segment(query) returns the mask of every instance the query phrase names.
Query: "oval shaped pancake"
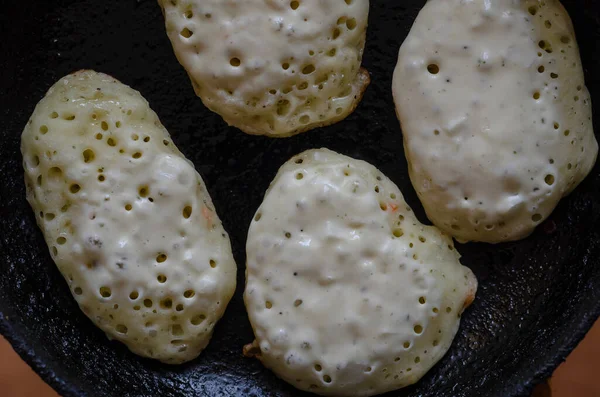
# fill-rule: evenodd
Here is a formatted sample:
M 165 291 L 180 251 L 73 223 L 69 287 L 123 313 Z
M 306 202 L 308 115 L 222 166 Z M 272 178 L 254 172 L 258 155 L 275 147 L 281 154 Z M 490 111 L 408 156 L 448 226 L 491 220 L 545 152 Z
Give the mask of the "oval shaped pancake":
M 574 189 L 590 171 L 596 159 L 598 146 L 593 133 L 590 95 L 585 85 L 579 53 L 570 17 L 558 1 L 472 0 L 430 0 L 421 11 L 400 51 L 393 83 L 393 93 L 403 133 L 411 180 L 432 222 L 441 229 L 461 241 L 481 241 L 493 243 L 524 238 L 551 213 L 561 198 Z
M 436 228 L 420 224 L 395 185 L 372 165 L 324 149 L 307 151 L 291 159 L 279 170 L 250 226 L 247 243 L 247 282 L 244 298 L 256 339 L 253 346 L 246 346 L 246 354 L 254 354 L 277 375 L 297 388 L 323 395 L 348 396 L 369 396 L 400 388 L 416 382 L 447 352 L 458 329 L 461 313 L 474 299 L 477 283 L 472 271 L 461 265 L 451 240 Z
M 193 166 L 175 146 L 166 130 L 141 94 L 109 76 L 91 71 L 79 71 L 58 81 L 38 104 L 22 135 L 22 148 L 27 195 L 54 260 L 84 313 L 111 338 L 123 342 L 134 353 L 172 364 L 188 361 L 198 356 L 210 340 L 215 323 L 223 314 L 236 286 L 236 268 L 227 234 L 223 229 L 202 179 Z
M 369 7 L 368 0 L 327 1 L 317 0 L 284 1 L 280 0 L 159 0 L 165 16 L 167 32 L 179 61 L 187 71 L 197 94 L 208 108 L 222 116 L 225 121 L 247 133 L 277 137 L 285 137 L 342 120 L 356 108 L 369 81 L 369 74 L 360 67 L 364 48 Z

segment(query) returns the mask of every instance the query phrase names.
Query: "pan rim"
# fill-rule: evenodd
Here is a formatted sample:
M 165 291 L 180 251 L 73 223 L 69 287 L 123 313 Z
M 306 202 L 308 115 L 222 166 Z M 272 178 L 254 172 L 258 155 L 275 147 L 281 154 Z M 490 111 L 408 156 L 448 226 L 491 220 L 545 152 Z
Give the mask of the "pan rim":
M 33 350 L 29 343 L 25 341 L 21 334 L 16 331 L 14 326 L 6 317 L 0 310 L 0 333 L 9 343 L 13 349 L 26 364 L 49 386 L 63 397 L 76 397 L 87 395 L 56 374 L 54 370 L 46 365 L 40 357 Z

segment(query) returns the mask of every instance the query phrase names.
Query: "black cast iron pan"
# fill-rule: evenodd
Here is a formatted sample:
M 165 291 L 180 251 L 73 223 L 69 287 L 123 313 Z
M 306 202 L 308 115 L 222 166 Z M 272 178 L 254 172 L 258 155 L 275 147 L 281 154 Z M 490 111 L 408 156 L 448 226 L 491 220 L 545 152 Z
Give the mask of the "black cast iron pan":
M 293 155 L 310 148 L 325 147 L 372 163 L 398 184 L 422 221 L 427 221 L 409 181 L 399 125 L 395 115 L 391 93 L 391 78 L 399 47 L 424 0 L 372 0 L 364 65 L 371 73 L 373 81 L 356 113 L 338 124 L 287 139 L 271 139 L 247 135 L 224 124 L 220 117 L 208 111 L 195 96 L 184 69 L 177 63 L 165 33 L 161 12 L 155 0 L 31 0 L 26 2 L 0 1 L 0 330 L 19 353 L 52 387 L 65 396 L 229 396 L 233 395 L 278 396 L 304 395 L 276 378 L 257 361 L 241 357 L 242 346 L 254 339 L 242 301 L 246 234 L 250 221 L 278 167 Z M 119 343 L 111 342 L 80 311 L 53 262 L 25 198 L 19 136 L 37 102 L 57 79 L 75 70 L 89 68 L 110 74 L 143 93 L 181 149 L 195 164 L 205 180 L 232 243 L 239 268 L 238 289 L 208 348 L 192 363 L 175 367 L 136 357 Z M 495 246 L 480 244 L 458 245 L 464 263 L 475 271 L 481 285 L 475 303 L 463 317 L 461 329 L 449 353 L 417 385 L 389 395 L 441 397 L 478 396 L 500 397 L 528 395 L 534 385 L 547 378 L 578 343 L 600 313 L 600 166 L 596 166 L 584 183 L 527 240 Z M 595 121 L 600 120 L 600 56 L 600 6 L 593 0 L 564 0 L 573 19 L 581 49 L 588 87 L 593 95 Z

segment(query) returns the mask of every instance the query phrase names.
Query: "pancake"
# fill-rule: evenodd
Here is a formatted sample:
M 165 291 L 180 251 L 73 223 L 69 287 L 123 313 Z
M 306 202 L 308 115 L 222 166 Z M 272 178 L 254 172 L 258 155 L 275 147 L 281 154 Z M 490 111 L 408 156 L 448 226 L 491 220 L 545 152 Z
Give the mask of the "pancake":
M 472 0 L 430 0 L 421 11 L 400 51 L 392 87 L 397 113 L 401 123 L 411 180 L 431 222 L 460 241 L 479 241 L 493 243 L 522 239 L 549 216 L 562 197 L 571 192 L 589 173 L 597 157 L 598 147 L 593 131 L 590 95 L 585 85 L 581 61 L 572 24 L 568 14 L 558 1 Z
M 215 324 L 223 314 L 236 286 L 236 268 L 227 234 L 222 227 L 202 178 L 175 145 L 146 100 L 136 91 L 107 75 L 90 71 L 80 71 L 63 78 L 54 85 L 36 107 L 22 134 L 22 146 L 27 196 L 54 260 L 81 309 L 110 338 L 124 343 L 133 353 L 172 364 L 182 363 L 197 357 L 209 342 Z
M 244 298 L 256 340 L 245 348 L 246 355 L 254 355 L 278 376 L 299 389 L 323 395 L 342 396 L 369 396 L 401 388 L 417 382 L 448 350 L 458 329 L 461 313 L 474 299 L 477 282 L 472 272 L 461 264 L 451 239 L 434 227 L 421 225 L 405 201 L 399 189 L 373 165 L 324 149 L 307 151 L 291 159 L 280 168 L 250 226 L 247 243 L 247 281 Z
M 158 0 L 164 12 L 167 33 L 177 58 L 189 75 L 195 91 L 206 107 L 222 116 L 225 122 L 249 134 L 285 137 L 337 122 L 345 118 L 356 108 L 369 82 L 369 74 L 360 67 L 364 48 L 369 8 L 368 0 L 327 1 L 315 0 L 284 1 L 280 0 Z

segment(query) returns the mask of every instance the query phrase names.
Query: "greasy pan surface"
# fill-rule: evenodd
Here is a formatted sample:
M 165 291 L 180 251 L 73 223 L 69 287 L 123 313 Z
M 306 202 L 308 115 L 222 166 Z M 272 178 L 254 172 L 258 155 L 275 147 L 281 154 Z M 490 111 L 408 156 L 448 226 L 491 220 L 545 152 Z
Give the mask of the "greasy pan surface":
M 400 132 L 391 97 L 391 79 L 399 47 L 424 1 L 373 0 L 364 65 L 371 73 L 373 82 L 356 112 L 340 124 L 281 140 L 250 136 L 224 125 L 220 117 L 206 110 L 195 96 L 183 68 L 177 63 L 165 33 L 162 16 L 155 0 L 34 0 L 26 2 L 4 1 L 0 15 L 0 252 L 0 330 L 13 344 L 16 350 L 44 379 L 65 396 L 86 395 L 157 395 L 161 396 L 210 395 L 298 396 L 302 394 L 280 381 L 256 361 L 241 357 L 242 346 L 253 338 L 242 300 L 246 234 L 250 221 L 278 167 L 291 156 L 307 149 L 322 146 L 372 163 L 397 183 L 421 220 L 426 219 L 409 181 Z M 109 341 L 78 308 L 52 260 L 25 197 L 19 145 L 21 132 L 36 104 L 58 78 L 80 68 L 92 68 L 112 75 L 143 93 L 182 150 L 202 174 L 231 239 L 239 269 L 238 290 L 205 353 L 187 365 L 172 367 L 136 357 L 121 345 Z M 600 167 L 596 166 L 591 175 L 530 238 L 520 242 L 493 246 L 478 244 L 459 246 L 463 263 L 474 270 L 480 283 L 477 299 L 463 318 L 459 333 L 448 355 L 418 384 L 391 396 L 526 396 L 534 384 L 546 378 L 576 345 L 600 313 Z M 600 61 L 595 43 L 600 43 L 600 8 L 594 0 L 565 0 L 577 32 L 597 122 L 600 116 Z

